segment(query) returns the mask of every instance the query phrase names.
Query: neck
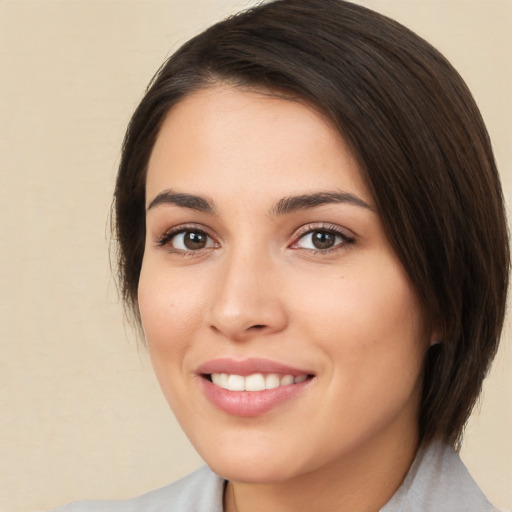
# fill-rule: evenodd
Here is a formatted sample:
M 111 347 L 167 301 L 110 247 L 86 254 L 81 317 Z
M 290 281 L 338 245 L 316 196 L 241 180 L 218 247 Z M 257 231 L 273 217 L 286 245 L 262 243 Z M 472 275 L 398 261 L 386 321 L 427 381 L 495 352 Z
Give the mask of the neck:
M 314 510 L 320 512 L 336 510 L 338 512 L 376 512 L 382 508 L 398 489 L 414 459 L 418 445 L 417 431 L 401 438 L 384 436 L 353 450 L 330 464 L 319 469 L 283 482 L 252 484 L 237 482 L 229 482 L 226 488 L 224 511 L 229 512 L 287 512 L 291 510 L 299 512 Z

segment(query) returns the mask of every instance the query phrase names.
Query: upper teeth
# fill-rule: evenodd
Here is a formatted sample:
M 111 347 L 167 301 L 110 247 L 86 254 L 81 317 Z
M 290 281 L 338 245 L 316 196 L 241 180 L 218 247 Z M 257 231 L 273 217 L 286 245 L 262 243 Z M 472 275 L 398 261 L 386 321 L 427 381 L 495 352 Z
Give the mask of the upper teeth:
M 216 386 L 233 391 L 261 391 L 267 389 L 271 389 L 296 383 L 302 382 L 307 379 L 307 375 L 303 375 L 295 377 L 288 375 L 281 376 L 277 374 L 270 374 L 264 375 L 260 373 L 253 374 L 246 376 L 242 376 L 233 374 L 219 373 L 213 373 L 211 376 L 212 381 Z

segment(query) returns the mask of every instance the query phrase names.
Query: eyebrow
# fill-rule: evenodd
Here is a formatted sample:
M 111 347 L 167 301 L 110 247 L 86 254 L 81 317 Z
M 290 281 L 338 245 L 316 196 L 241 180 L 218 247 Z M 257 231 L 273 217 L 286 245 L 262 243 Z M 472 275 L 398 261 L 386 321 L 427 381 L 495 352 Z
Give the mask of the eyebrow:
M 339 203 L 346 203 L 374 211 L 374 209 L 367 203 L 355 195 L 351 193 L 339 191 L 333 192 L 321 192 L 287 197 L 280 200 L 271 208 L 270 213 L 273 215 L 283 215 L 298 210 L 309 209 L 328 204 Z
M 146 211 L 148 211 L 159 205 L 169 204 L 191 209 L 205 213 L 212 214 L 216 213 L 213 201 L 206 199 L 203 197 L 186 193 L 177 193 L 170 190 L 164 190 L 157 195 L 149 204 Z
M 285 197 L 278 201 L 268 212 L 272 215 L 284 215 L 299 210 L 309 209 L 328 204 L 347 203 L 373 211 L 372 207 L 364 201 L 352 193 L 335 191 L 337 192 L 321 192 Z M 148 206 L 146 212 L 161 204 L 169 204 L 198 211 L 209 214 L 215 214 L 215 207 L 213 201 L 197 195 L 186 193 L 179 193 L 168 190 L 164 190 L 153 199 Z

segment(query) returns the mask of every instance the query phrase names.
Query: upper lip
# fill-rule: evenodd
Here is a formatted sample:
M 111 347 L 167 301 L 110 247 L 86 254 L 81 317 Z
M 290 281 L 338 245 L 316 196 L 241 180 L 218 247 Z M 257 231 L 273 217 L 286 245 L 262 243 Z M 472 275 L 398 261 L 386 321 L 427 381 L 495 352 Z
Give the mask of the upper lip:
M 207 362 L 201 365 L 197 370 L 198 374 L 208 375 L 214 373 L 224 373 L 245 376 L 257 373 L 270 374 L 291 375 L 295 377 L 303 375 L 311 375 L 312 372 L 267 359 L 255 358 L 251 358 L 242 360 L 238 360 L 230 358 L 219 358 Z

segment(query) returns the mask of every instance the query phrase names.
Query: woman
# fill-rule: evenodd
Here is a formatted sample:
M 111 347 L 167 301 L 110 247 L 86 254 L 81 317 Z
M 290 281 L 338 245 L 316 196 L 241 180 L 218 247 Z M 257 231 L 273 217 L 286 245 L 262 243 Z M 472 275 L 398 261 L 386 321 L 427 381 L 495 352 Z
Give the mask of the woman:
M 509 257 L 502 193 L 488 137 L 475 103 L 458 74 L 436 50 L 404 27 L 363 7 L 337 0 L 284 0 L 265 4 L 219 23 L 185 44 L 160 70 L 134 114 L 125 139 L 115 194 L 115 216 L 123 297 L 143 332 L 161 388 L 184 430 L 208 466 L 170 486 L 124 503 L 90 502 L 72 505 L 63 510 L 338 511 L 479 511 L 494 510 L 464 468 L 455 450 L 498 344 L 504 315 Z

